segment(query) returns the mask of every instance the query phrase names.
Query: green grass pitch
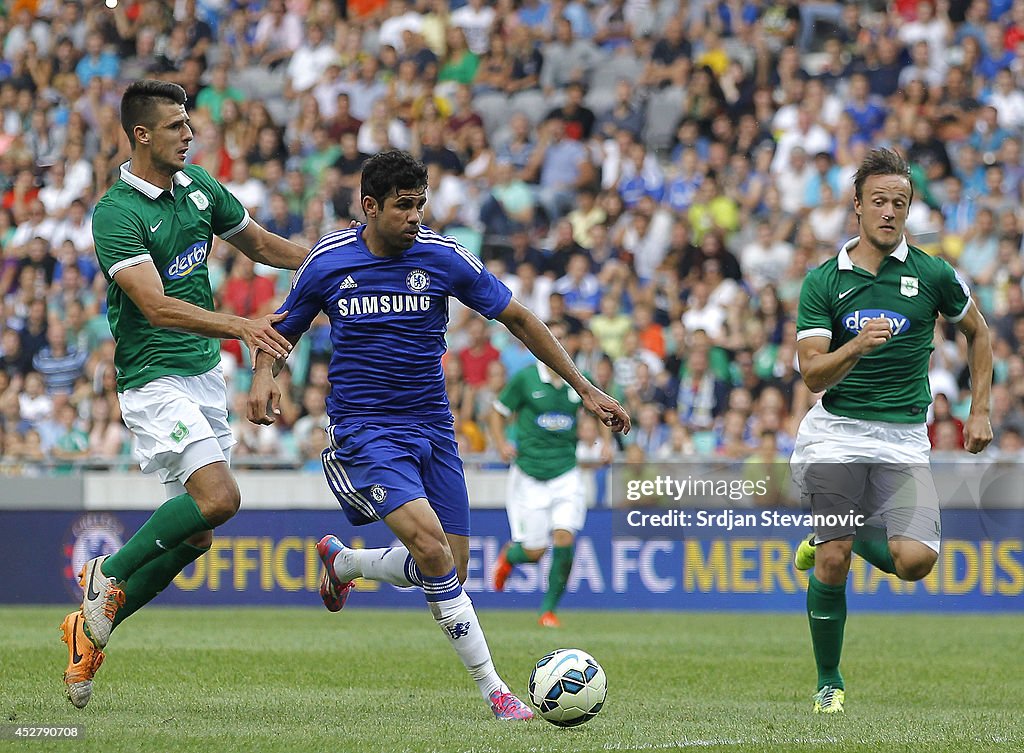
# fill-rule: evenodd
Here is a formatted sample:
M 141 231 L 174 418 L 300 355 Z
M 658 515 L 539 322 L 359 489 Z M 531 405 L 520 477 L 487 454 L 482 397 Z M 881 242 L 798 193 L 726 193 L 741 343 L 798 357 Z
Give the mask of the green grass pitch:
M 541 630 L 532 613 L 491 611 L 481 614 L 498 669 L 516 692 L 524 694 L 533 661 L 555 647 L 579 647 L 592 653 L 608 671 L 609 697 L 600 716 L 580 728 L 562 730 L 538 719 L 527 724 L 495 722 L 426 610 L 361 610 L 355 604 L 336 616 L 319 609 L 206 609 L 150 608 L 137 614 L 114 634 L 89 707 L 79 712 L 65 700 L 61 677 L 67 654 L 56 627 L 66 610 L 50 607 L 0 608 L 0 724 L 86 725 L 84 741 L 0 740 L 0 750 L 136 752 L 329 751 L 333 753 L 433 752 L 478 753 L 690 749 L 740 751 L 963 751 L 1024 750 L 1024 676 L 1020 651 L 1024 616 L 850 615 L 843 667 L 847 682 L 847 714 L 837 718 L 811 714 L 814 675 L 805 616 L 798 614 L 705 614 L 564 612 L 562 631 Z

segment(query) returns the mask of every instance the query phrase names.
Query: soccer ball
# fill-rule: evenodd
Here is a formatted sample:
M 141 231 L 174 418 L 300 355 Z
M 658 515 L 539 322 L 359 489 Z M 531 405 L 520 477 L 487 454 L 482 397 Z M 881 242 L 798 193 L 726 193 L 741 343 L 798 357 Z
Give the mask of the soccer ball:
M 592 656 L 580 649 L 558 649 L 544 656 L 536 664 L 529 679 L 529 692 L 531 701 L 544 719 L 557 726 L 568 727 L 580 725 L 597 715 L 606 700 L 607 682 L 605 671 Z

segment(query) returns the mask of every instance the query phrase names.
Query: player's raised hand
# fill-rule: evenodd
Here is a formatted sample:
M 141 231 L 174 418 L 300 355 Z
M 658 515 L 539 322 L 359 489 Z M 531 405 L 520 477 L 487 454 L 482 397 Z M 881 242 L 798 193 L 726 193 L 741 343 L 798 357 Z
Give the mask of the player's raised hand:
M 592 413 L 605 425 L 615 432 L 629 433 L 631 426 L 631 421 L 628 414 L 621 404 L 597 388 L 592 386 L 589 392 L 581 396 L 585 408 Z
M 286 358 L 292 349 L 292 345 L 289 340 L 274 329 L 273 324 L 282 321 L 286 316 L 288 311 L 251 319 L 242 319 L 238 339 L 242 340 L 249 348 L 254 364 L 257 351 L 261 350 L 277 358 Z
M 280 414 L 280 406 L 281 392 L 270 370 L 257 370 L 254 375 L 247 402 L 247 419 L 254 424 L 269 425 L 275 423 L 276 419 Z
M 993 439 L 993 430 L 988 416 L 980 415 L 970 415 L 964 425 L 964 447 L 969 452 L 975 454 L 984 450 Z
M 872 351 L 892 338 L 893 334 L 891 322 L 883 317 L 868 319 L 854 340 L 857 344 L 860 354 L 864 355 Z

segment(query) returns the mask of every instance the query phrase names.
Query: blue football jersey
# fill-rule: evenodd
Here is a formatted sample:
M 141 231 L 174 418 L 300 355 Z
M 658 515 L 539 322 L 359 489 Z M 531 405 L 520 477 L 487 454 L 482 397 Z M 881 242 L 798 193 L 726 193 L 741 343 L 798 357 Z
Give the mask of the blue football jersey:
M 442 237 L 423 225 L 413 246 L 398 257 L 383 258 L 372 255 L 363 241 L 362 227 L 327 234 L 315 246 L 295 274 L 288 297 L 278 311 L 288 311 L 287 317 L 274 327 L 290 339 L 306 332 L 320 311 L 327 313 L 331 328 L 332 354 L 329 369 L 331 392 L 327 402 L 328 415 L 334 424 L 349 419 L 372 419 L 395 422 L 411 420 L 451 420 L 441 359 L 446 349 L 445 336 L 448 320 L 448 296 L 453 296 L 488 318 L 496 317 L 510 304 L 512 292 L 483 266 L 482 262 L 450 237 Z

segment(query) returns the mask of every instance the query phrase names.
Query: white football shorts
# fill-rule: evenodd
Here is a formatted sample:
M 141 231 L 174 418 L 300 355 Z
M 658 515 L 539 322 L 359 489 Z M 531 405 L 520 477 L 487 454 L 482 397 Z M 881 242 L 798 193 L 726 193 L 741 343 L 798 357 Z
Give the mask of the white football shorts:
M 227 392 L 222 368 L 219 364 L 208 372 L 194 376 L 166 376 L 118 394 L 124 420 L 134 437 L 134 450 L 143 472 L 156 474 L 172 496 L 184 492 L 184 484 L 195 471 L 214 462 L 230 462 L 230 449 L 235 443 L 228 421 Z
M 815 514 L 843 516 L 852 510 L 869 518 L 880 518 L 889 538 L 902 536 L 921 542 L 937 552 L 940 548 L 941 530 L 938 495 L 929 466 L 930 445 L 925 424 L 902 424 L 858 419 L 830 414 L 819 401 L 808 412 L 800 424 L 791 461 L 793 478 L 801 487 L 803 501 Z M 844 524 L 816 530 L 816 541 L 822 542 L 854 534 L 856 527 Z
M 555 478 L 544 481 L 531 477 L 513 464 L 508 473 L 506 507 L 512 539 L 528 549 L 538 549 L 550 546 L 552 539 L 552 530 L 564 530 L 576 534 L 584 527 L 587 510 L 584 481 L 580 469 L 575 468 Z

